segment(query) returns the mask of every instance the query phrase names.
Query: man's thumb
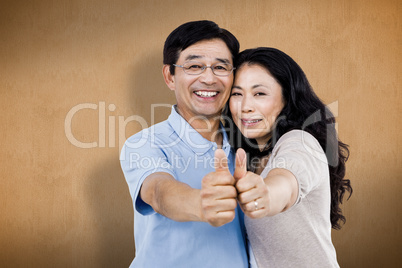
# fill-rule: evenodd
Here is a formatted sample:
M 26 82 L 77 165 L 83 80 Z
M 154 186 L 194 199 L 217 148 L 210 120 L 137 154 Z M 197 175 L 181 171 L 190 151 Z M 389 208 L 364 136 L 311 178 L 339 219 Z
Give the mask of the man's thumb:
M 247 171 L 247 159 L 246 152 L 241 148 L 239 148 L 236 153 L 236 162 L 234 175 L 233 175 L 236 180 L 238 180 L 242 178 L 246 175 Z
M 215 168 L 215 171 L 228 171 L 228 161 L 225 152 L 221 149 L 217 149 L 215 152 L 215 160 L 214 164 Z

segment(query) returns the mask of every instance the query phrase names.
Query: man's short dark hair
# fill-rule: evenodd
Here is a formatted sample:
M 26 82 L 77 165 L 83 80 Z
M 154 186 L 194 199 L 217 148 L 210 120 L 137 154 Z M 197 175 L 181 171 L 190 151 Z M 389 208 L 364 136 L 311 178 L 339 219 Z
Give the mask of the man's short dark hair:
M 164 45 L 163 58 L 163 64 L 170 64 L 170 71 L 172 75 L 174 75 L 175 67 L 173 66 L 177 61 L 181 52 L 190 46 L 200 41 L 215 39 L 220 39 L 226 44 L 232 55 L 232 61 L 236 57 L 239 52 L 239 43 L 235 36 L 225 29 L 221 28 L 214 22 L 206 20 L 202 20 L 200 21 L 194 21 L 183 24 L 174 30 L 167 38 Z

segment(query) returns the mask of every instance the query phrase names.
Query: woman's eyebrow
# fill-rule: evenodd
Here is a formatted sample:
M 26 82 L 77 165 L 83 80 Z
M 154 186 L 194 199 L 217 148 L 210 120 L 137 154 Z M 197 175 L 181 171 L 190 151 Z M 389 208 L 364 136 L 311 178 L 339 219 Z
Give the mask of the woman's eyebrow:
M 253 89 L 260 87 L 263 87 L 268 88 L 268 87 L 262 84 L 256 84 L 251 87 Z M 241 87 L 237 85 L 233 85 L 232 88 L 234 88 L 242 90 L 242 87 Z
M 252 88 L 254 89 L 260 87 L 265 87 L 266 89 L 266 86 L 262 84 L 255 84 L 257 85 L 253 85 Z

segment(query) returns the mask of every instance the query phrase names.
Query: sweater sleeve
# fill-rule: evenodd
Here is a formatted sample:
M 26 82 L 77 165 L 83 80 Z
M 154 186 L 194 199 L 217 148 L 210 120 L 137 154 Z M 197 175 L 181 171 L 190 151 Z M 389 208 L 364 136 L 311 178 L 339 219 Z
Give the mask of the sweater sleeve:
M 327 159 L 325 153 L 317 140 L 312 135 L 307 132 L 299 130 L 293 130 L 283 135 L 278 141 L 274 148 L 266 168 L 261 175 L 265 177 L 271 169 L 280 168 L 289 170 L 296 177 L 298 184 L 298 196 L 295 204 L 297 204 L 308 194 L 325 180 L 329 180 L 329 172 Z

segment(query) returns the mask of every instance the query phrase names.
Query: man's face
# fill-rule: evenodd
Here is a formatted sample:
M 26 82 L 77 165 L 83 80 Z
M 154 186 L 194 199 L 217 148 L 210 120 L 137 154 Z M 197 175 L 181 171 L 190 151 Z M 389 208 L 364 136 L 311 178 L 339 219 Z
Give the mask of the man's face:
M 202 117 L 211 118 L 221 115 L 222 110 L 229 97 L 233 81 L 233 73 L 228 76 L 217 76 L 212 72 L 211 68 L 206 68 L 203 73 L 196 75 L 187 75 L 181 67 L 176 67 L 175 75 L 170 76 L 171 81 L 168 85 L 175 93 L 179 112 L 186 120 L 190 122 L 195 119 Z M 189 61 L 196 61 L 204 64 L 210 66 L 216 63 L 226 62 L 232 64 L 232 56 L 226 44 L 221 39 L 213 39 L 198 42 L 190 46 L 181 52 L 176 65 L 182 65 Z

